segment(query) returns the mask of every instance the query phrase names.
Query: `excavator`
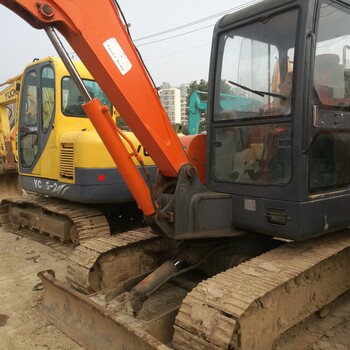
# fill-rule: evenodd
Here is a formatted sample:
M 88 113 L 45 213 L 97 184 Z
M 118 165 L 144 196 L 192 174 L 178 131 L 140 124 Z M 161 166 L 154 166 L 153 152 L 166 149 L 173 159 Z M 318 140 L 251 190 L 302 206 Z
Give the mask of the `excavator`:
M 188 111 L 188 129 L 189 135 L 194 135 L 199 133 L 200 124 L 201 118 L 201 114 L 207 111 L 207 103 L 206 98 L 207 92 L 196 90 L 189 96 Z M 243 112 L 247 106 L 248 109 L 252 103 L 257 103 L 257 101 L 247 99 L 247 97 L 241 96 L 238 94 L 230 94 L 220 93 L 220 104 L 223 109 L 232 109 Z M 262 108 L 262 102 L 261 105 Z
M 21 75 L 6 81 L 8 86 L 0 93 L 4 98 L 4 105 L 16 102 L 16 108 L 12 109 L 12 125 L 11 129 L 7 109 L 1 109 L 1 115 L 7 131 L 0 142 L 7 151 L 3 166 L 6 173 L 0 175 L 2 200 L 0 222 L 15 227 L 21 225 L 57 237 L 62 241 L 71 241 L 76 244 L 95 235 L 110 235 L 110 225 L 125 225 L 119 217 L 142 217 L 133 203 L 133 198 L 110 156 L 81 106 L 83 100 L 75 84 L 60 58 L 56 57 L 48 57 L 43 59 L 36 59 L 26 67 Z M 100 98 L 111 111 L 113 123 L 118 123 L 120 117 L 81 61 L 75 60 L 73 63 L 90 92 Z M 155 166 L 148 154 L 144 150 L 133 133 L 126 131 L 130 143 L 127 147 L 139 148 L 144 166 L 151 179 L 155 179 Z M 28 195 L 12 197 L 18 193 L 8 190 L 17 187 L 25 190 Z M 9 178 L 12 182 L 9 187 Z
M 4 5 L 36 28 L 45 30 L 75 81 L 85 101 L 83 107 L 107 148 L 144 215 L 150 229 L 131 230 L 111 237 L 93 238 L 79 245 L 67 261 L 68 282 L 56 280 L 53 270 L 39 272 L 44 287 L 43 308 L 49 320 L 87 349 L 276 349 L 287 334 L 314 313 L 324 314 L 324 307 L 350 290 L 350 238 L 348 209 L 350 200 L 350 139 L 349 28 L 350 4 L 349 0 L 265 0 L 250 7 L 225 16 L 217 22 L 213 35 L 208 84 L 207 134 L 193 135 L 182 144 L 173 129 L 159 99 L 155 88 L 128 31 L 128 26 L 117 1 L 0 0 L 0 4 Z M 151 187 L 141 176 L 132 159 L 137 154 L 126 149 L 106 107 L 88 91 L 71 64 L 56 31 L 64 36 L 158 166 L 157 182 Z M 220 94 L 229 90 L 233 95 L 246 97 L 247 106 L 242 110 L 222 107 Z M 279 83 L 271 85 L 277 63 Z
M 203 112 L 206 112 L 207 108 L 207 103 L 206 101 L 202 101 L 201 96 L 206 95 L 206 93 L 198 90 L 196 90 L 190 95 L 189 99 L 188 108 L 188 131 L 190 135 L 194 135 L 199 133 L 200 122 L 201 116 Z
M 0 88 L 5 85 L 7 86 L 0 91 L 0 187 L 1 189 L 0 200 L 8 196 L 16 195 L 20 195 L 22 191 L 21 190 L 18 183 L 17 166 L 17 159 L 16 144 L 14 136 L 15 126 L 15 120 L 16 108 L 18 104 L 18 86 L 20 82 L 20 76 L 17 76 L 0 84 Z

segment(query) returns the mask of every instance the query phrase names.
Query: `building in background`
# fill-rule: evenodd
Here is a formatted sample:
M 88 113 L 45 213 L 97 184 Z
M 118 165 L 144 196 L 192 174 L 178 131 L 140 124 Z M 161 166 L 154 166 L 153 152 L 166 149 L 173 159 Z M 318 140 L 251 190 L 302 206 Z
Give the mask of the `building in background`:
M 187 90 L 189 86 L 189 84 L 181 84 L 180 88 L 180 92 L 181 116 L 181 124 L 183 125 L 187 125 L 188 123 L 188 114 L 187 107 L 188 109 L 187 102 Z
M 171 123 L 175 124 L 176 123 L 181 123 L 181 92 L 179 88 L 171 87 L 169 83 L 163 83 L 159 91 L 160 100 L 168 115 L 170 119 Z
M 187 104 L 187 90 L 190 84 L 181 84 L 180 88 L 173 87 L 167 82 L 163 82 L 159 90 L 159 94 L 161 102 L 163 106 L 167 112 L 170 119 L 171 123 L 176 124 L 174 123 L 179 123 L 183 125 L 188 125 Z

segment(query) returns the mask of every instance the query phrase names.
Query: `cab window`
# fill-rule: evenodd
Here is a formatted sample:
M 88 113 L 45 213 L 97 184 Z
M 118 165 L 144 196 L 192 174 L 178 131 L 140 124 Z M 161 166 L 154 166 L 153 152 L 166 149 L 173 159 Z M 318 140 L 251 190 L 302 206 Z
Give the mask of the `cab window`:
M 83 110 L 82 105 L 85 102 L 72 78 L 68 77 L 64 77 L 62 81 L 62 110 L 63 114 L 67 116 L 78 117 L 87 117 L 85 111 Z M 110 102 L 104 93 L 99 86 L 96 81 L 92 80 L 83 79 L 83 81 L 92 98 L 96 97 L 100 100 L 103 105 L 107 105 L 109 108 L 111 114 L 112 111 L 112 107 Z
M 219 72 L 215 87 L 213 106 L 214 110 L 212 126 L 213 132 L 212 153 L 213 160 L 211 174 L 216 181 L 236 183 L 247 183 L 259 185 L 275 185 L 279 186 L 287 184 L 291 177 L 291 129 L 293 106 L 293 94 L 294 60 L 298 12 L 297 8 L 286 12 L 271 16 L 267 16 L 241 27 L 236 28 L 222 34 L 219 43 L 219 54 L 216 71 Z

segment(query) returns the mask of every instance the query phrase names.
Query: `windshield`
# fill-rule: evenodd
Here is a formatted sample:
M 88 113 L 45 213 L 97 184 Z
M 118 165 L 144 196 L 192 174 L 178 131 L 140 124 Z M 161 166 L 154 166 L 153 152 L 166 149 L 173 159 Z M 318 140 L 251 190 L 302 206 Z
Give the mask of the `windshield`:
M 298 12 L 297 8 L 292 10 L 272 16 L 264 17 L 243 27 L 236 28 L 221 35 L 219 46 L 217 68 L 218 76 L 216 80 L 213 118 L 212 175 L 218 181 L 237 183 L 247 183 L 259 185 L 284 185 L 288 183 L 291 177 L 291 128 L 293 71 Z
M 321 7 L 317 32 L 317 41 L 315 58 L 314 81 L 315 90 L 322 105 L 332 107 L 349 109 L 350 103 L 350 11 L 349 9 L 339 5 L 333 1 L 324 1 Z
M 63 113 L 67 116 L 82 117 L 87 117 L 81 105 L 84 104 L 84 100 L 72 78 L 68 77 L 64 77 L 62 81 L 62 109 Z M 112 109 L 110 101 L 109 101 L 104 93 L 99 86 L 96 81 L 91 80 L 83 79 L 83 81 L 92 98 L 96 97 L 100 100 L 103 105 L 108 105 L 111 114 Z
M 296 27 L 297 9 L 286 13 L 271 17 L 266 17 L 252 24 L 231 31 L 222 36 L 219 51 L 223 53 L 220 70 L 221 74 L 220 83 L 216 83 L 221 102 L 216 109 L 215 120 L 250 118 L 273 115 L 287 115 L 291 113 L 292 84 Z

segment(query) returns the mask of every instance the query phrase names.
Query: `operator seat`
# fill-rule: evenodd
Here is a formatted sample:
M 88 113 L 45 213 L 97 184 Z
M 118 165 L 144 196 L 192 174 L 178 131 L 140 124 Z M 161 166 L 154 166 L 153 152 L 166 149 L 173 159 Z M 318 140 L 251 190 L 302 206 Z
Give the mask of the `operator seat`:
M 325 99 L 340 98 L 344 98 L 345 81 L 344 76 L 344 71 L 342 66 L 340 63 L 340 57 L 336 54 L 321 54 L 316 56 L 315 60 L 314 81 L 314 85 L 317 93 L 322 103 L 328 103 Z

